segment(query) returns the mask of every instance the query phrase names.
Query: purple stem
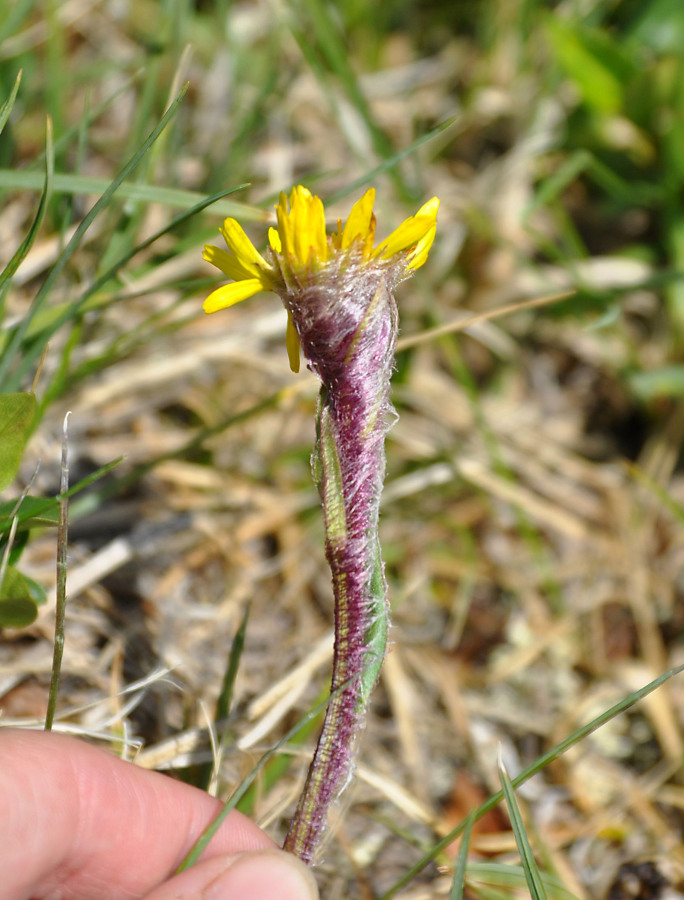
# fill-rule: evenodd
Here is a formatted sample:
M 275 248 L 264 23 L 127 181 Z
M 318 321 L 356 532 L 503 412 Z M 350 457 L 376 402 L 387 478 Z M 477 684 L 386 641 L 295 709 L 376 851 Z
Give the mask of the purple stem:
M 329 809 L 351 778 L 355 740 L 364 723 L 367 700 L 378 675 L 385 649 L 387 621 L 386 589 L 378 543 L 379 502 L 385 470 L 384 439 L 394 417 L 389 392 L 397 328 L 397 309 L 383 270 L 379 268 L 363 278 L 344 279 L 332 297 L 318 287 L 298 289 L 295 304 L 291 294 L 287 299 L 306 358 L 322 382 L 318 408 L 318 435 L 313 457 L 314 476 L 322 498 L 326 538 L 326 554 L 332 573 L 335 608 L 335 639 L 330 702 L 303 792 L 283 846 L 310 864 L 326 828 Z

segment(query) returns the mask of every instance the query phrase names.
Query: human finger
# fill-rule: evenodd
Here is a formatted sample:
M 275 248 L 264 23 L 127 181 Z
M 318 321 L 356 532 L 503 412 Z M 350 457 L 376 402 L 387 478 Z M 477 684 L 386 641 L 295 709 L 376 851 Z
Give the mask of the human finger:
M 198 864 L 174 877 L 148 894 L 143 900 L 247 900 L 318 900 L 318 891 L 311 871 L 300 861 L 290 854 L 280 850 L 264 850 L 233 856 L 218 856 Z
M 59 734 L 0 728 L 0 820 L 3 824 L 3 840 L 0 844 L 0 900 L 21 900 L 58 895 L 91 900 L 115 900 L 144 895 L 169 878 L 200 835 L 221 809 L 221 802 L 202 791 L 121 760 L 106 751 Z M 273 841 L 246 817 L 235 811 L 229 814 L 205 852 L 204 858 L 276 847 Z

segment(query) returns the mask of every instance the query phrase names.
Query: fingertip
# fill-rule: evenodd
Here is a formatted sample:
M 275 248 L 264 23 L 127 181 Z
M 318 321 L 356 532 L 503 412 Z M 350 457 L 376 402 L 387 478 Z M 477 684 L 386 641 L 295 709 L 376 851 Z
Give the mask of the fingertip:
M 143 900 L 319 900 L 317 885 L 311 872 L 302 862 L 290 854 L 278 849 L 274 850 L 255 851 L 233 856 L 216 857 L 199 863 L 163 884 L 146 896 Z
M 316 883 L 312 873 L 305 864 L 289 853 L 279 850 L 248 853 L 236 858 L 230 867 L 214 880 L 201 895 L 202 900 L 272 900 L 318 900 L 319 895 Z

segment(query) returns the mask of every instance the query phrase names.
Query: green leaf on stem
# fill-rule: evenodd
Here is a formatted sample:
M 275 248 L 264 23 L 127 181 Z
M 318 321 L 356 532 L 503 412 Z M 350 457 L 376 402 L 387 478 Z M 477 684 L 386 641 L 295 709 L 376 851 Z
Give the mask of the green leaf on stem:
M 21 628 L 31 624 L 37 618 L 37 606 L 45 602 L 46 596 L 38 584 L 10 565 L 6 570 L 0 591 L 0 627 L 6 627 Z
M 34 393 L 13 393 L 0 396 L 0 491 L 8 486 L 14 479 L 22 459 L 23 452 L 32 428 L 37 408 L 37 403 Z

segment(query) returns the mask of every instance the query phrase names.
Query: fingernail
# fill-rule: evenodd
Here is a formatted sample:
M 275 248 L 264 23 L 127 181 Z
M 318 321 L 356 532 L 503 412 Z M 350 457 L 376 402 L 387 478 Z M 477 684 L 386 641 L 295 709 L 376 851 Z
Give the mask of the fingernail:
M 232 864 L 206 887 L 202 894 L 202 900 L 318 900 L 319 895 L 315 880 L 310 870 L 299 860 L 290 854 L 279 850 L 268 850 L 239 855 Z

